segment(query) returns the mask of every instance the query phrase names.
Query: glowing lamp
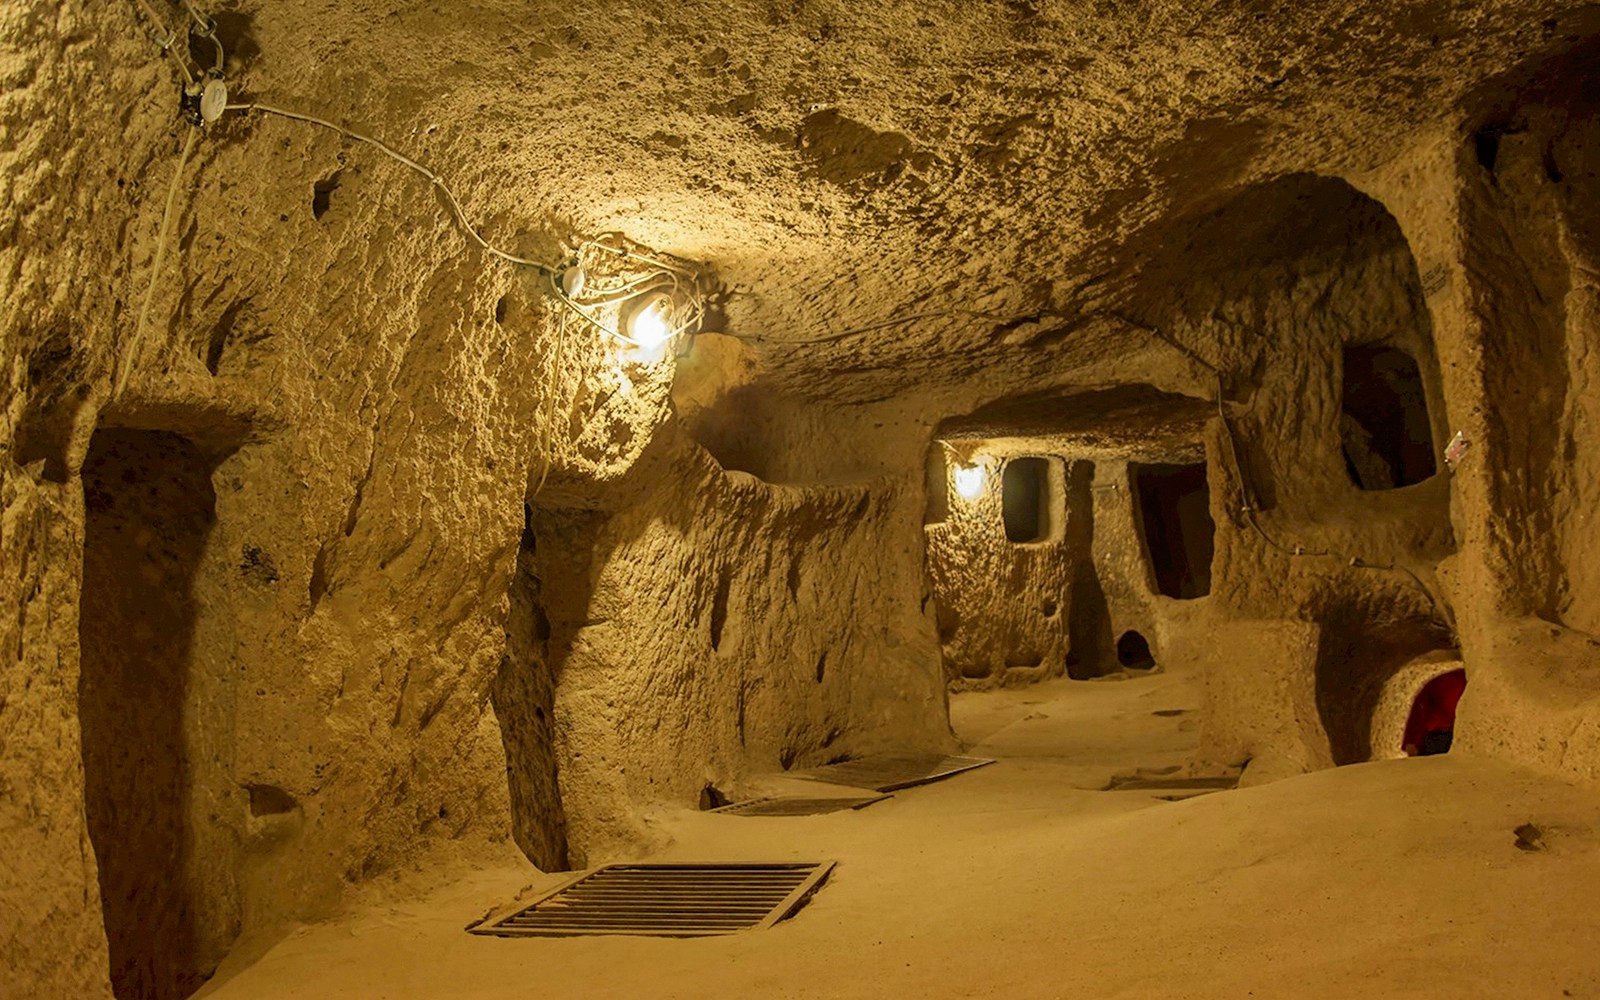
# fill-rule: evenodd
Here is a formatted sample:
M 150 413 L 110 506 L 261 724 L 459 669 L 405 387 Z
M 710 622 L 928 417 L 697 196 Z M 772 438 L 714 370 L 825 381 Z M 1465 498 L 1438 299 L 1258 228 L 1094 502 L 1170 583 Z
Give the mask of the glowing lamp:
M 672 306 L 671 298 L 665 293 L 658 292 L 644 296 L 629 309 L 625 324 L 625 335 L 643 350 L 653 352 L 665 344 L 673 332 L 669 317 Z
M 982 494 L 986 478 L 984 466 L 979 463 L 968 466 L 958 466 L 954 471 L 954 481 L 956 489 L 959 495 L 968 500 L 974 500 Z

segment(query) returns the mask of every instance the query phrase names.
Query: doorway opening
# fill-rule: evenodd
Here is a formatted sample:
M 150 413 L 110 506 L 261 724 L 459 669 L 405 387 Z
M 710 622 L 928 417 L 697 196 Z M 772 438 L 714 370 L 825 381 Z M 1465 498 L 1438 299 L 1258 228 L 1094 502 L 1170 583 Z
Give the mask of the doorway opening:
M 1210 592 L 1215 527 L 1211 516 L 1206 464 L 1129 464 L 1129 475 L 1135 498 L 1139 531 L 1158 593 L 1171 598 L 1190 599 L 1207 596 Z
M 537 564 L 538 546 L 533 505 L 524 503 L 524 522 L 514 576 L 509 593 L 510 609 L 506 629 L 507 647 L 490 690 L 491 703 L 500 726 L 506 761 L 513 839 L 532 863 L 546 871 L 567 870 L 569 862 L 565 815 L 561 802 L 555 746 L 555 671 L 551 649 L 552 624 L 548 615 Z
M 1093 487 L 1096 463 L 1087 459 L 1069 462 L 1066 478 L 1066 508 L 1068 513 L 1064 530 L 1065 548 L 1073 563 L 1067 627 L 1068 639 L 1066 670 L 1070 679 L 1091 679 L 1117 670 L 1112 661 L 1113 634 L 1109 608 L 1094 560 L 1094 530 Z
M 1432 678 L 1419 692 L 1408 715 L 1402 742 L 1402 749 L 1407 756 L 1423 756 L 1447 753 L 1452 746 L 1456 709 L 1466 685 L 1466 678 L 1464 669 L 1456 669 Z
M 96 855 L 113 990 L 118 1000 L 181 1000 L 196 991 L 213 973 L 217 956 L 206 956 L 220 929 L 200 924 L 219 909 L 207 894 L 218 882 L 196 856 L 194 747 L 199 740 L 184 712 L 192 678 L 197 609 L 195 579 L 214 520 L 212 465 L 188 439 L 166 432 L 109 429 L 95 432 L 82 472 L 86 517 L 80 620 L 81 663 L 78 695 L 88 832 Z

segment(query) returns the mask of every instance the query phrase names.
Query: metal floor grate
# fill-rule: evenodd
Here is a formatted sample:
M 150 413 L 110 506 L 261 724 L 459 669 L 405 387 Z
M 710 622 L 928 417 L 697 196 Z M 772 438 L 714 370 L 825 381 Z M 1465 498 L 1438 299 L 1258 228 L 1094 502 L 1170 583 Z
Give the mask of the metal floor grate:
M 470 928 L 471 933 L 498 936 L 638 935 L 677 937 L 707 936 L 768 927 L 794 912 L 822 883 L 834 867 L 834 862 L 806 863 L 698 864 L 622 864 L 603 867 L 570 881 L 508 915 L 484 921 Z
M 888 753 L 875 755 L 794 773 L 799 777 L 885 792 L 889 792 L 939 780 L 962 772 L 994 763 L 993 759 L 925 753 Z
M 1141 775 L 1116 776 L 1103 788 L 1107 791 L 1145 791 L 1166 793 L 1155 796 L 1171 802 L 1219 791 L 1231 790 L 1237 787 L 1239 776 L 1168 777 L 1149 777 Z
M 818 815 L 847 810 L 858 810 L 890 797 L 882 794 L 866 797 L 834 797 L 830 798 L 776 797 L 758 798 L 721 807 L 711 812 L 745 816 L 801 816 Z

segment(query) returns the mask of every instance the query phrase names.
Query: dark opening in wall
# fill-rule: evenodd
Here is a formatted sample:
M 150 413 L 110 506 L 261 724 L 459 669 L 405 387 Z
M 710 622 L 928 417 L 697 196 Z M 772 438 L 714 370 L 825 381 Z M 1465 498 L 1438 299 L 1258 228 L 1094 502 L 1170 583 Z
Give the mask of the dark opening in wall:
M 1456 669 L 1433 678 L 1419 692 L 1410 711 L 1403 736 L 1402 749 L 1410 756 L 1434 755 L 1448 752 L 1452 744 L 1456 709 L 1466 685 L 1465 670 Z
M 925 464 L 925 503 L 924 524 L 937 524 L 947 521 L 949 506 L 949 469 L 944 445 L 936 440 L 930 446 Z
M 1343 357 L 1343 400 L 1340 428 L 1347 468 L 1353 481 L 1363 490 L 1381 490 L 1413 485 L 1434 476 L 1436 469 L 1430 419 L 1418 364 L 1409 354 L 1396 348 L 1379 345 L 1346 346 Z
M 171 433 L 113 429 L 95 433 L 82 471 L 86 520 L 80 616 L 81 667 L 78 693 L 88 832 L 96 855 L 114 993 L 121 1000 L 177 1000 L 191 995 L 214 971 L 199 953 L 200 916 L 215 909 L 200 895 L 213 883 L 196 854 L 194 764 L 189 749 L 200 742 L 184 712 L 191 677 L 197 606 L 193 592 L 195 577 L 215 514 L 210 464 L 190 441 Z
M 1112 656 L 1113 638 L 1108 605 L 1093 558 L 1094 529 L 1093 506 L 1093 485 L 1096 465 L 1090 460 L 1070 462 L 1066 477 L 1066 508 L 1068 512 L 1063 537 L 1066 552 L 1074 567 L 1070 593 L 1067 629 L 1068 633 L 1067 674 L 1072 679 L 1089 679 L 1116 671 Z
M 313 192 L 312 208 L 314 219 L 319 220 L 323 217 L 331 206 L 331 194 L 339 188 L 341 171 L 336 171 L 329 176 L 314 183 Z
M 1135 630 L 1127 630 L 1117 640 L 1117 655 L 1119 663 L 1126 669 L 1149 670 L 1155 667 L 1156 663 L 1147 640 L 1141 633 Z
M 536 562 L 537 550 L 533 508 L 525 504 L 525 524 L 509 594 L 510 606 L 506 629 L 507 647 L 489 692 L 505 750 L 513 839 L 533 864 L 546 871 L 565 870 L 569 864 L 565 816 L 560 793 L 554 735 L 556 670 L 550 645 L 552 626 L 547 614 Z
M 1458 658 L 1450 630 L 1442 621 L 1428 617 L 1420 598 L 1406 595 L 1413 602 L 1409 608 L 1389 595 L 1378 595 L 1333 607 L 1319 622 L 1321 632 L 1315 670 L 1315 693 L 1318 716 L 1327 735 L 1332 759 L 1337 766 L 1373 760 L 1375 748 L 1380 757 L 1402 748 L 1391 745 L 1373 747 L 1374 721 L 1378 719 L 1386 688 L 1407 665 L 1432 656 Z M 1409 719 L 1410 706 L 1403 706 L 1397 714 Z
M 1158 592 L 1171 598 L 1188 599 L 1206 596 L 1210 591 L 1214 531 L 1205 463 L 1191 465 L 1129 464 L 1129 475 L 1135 498 L 1139 529 Z
M 1050 463 L 1048 459 L 1035 457 L 1009 459 L 1005 464 L 1002 476 L 1002 510 L 1005 533 L 1008 540 L 1014 543 L 1027 543 L 1048 540 L 1052 531 L 1052 501 L 1050 485 Z

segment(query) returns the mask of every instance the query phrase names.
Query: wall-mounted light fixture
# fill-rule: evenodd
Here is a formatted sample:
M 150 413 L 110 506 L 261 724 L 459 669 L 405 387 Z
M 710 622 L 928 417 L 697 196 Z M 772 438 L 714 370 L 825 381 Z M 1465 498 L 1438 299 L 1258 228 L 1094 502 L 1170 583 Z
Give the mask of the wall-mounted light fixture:
M 631 360 L 649 364 L 660 360 L 672 338 L 683 331 L 673 297 L 663 291 L 652 291 L 643 294 L 624 306 L 622 313 L 622 332 L 633 348 L 629 353 Z
M 953 477 L 957 493 L 966 500 L 974 500 L 983 493 L 986 480 L 986 470 L 982 460 L 975 460 L 970 464 L 957 466 L 954 470 Z
M 666 292 L 653 292 L 642 295 L 627 307 L 624 333 L 641 348 L 656 349 L 666 342 L 674 332 L 670 319 L 672 300 Z

